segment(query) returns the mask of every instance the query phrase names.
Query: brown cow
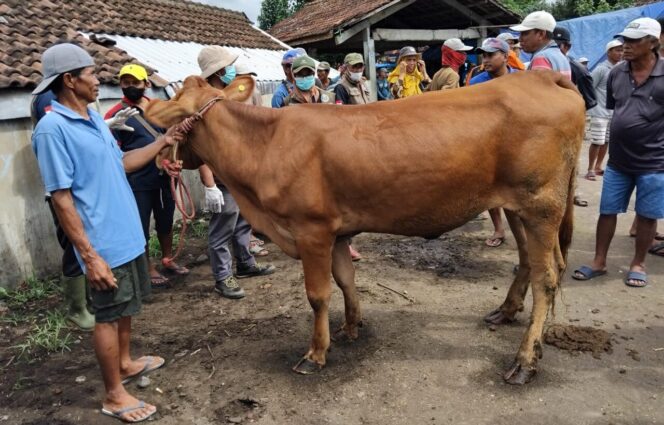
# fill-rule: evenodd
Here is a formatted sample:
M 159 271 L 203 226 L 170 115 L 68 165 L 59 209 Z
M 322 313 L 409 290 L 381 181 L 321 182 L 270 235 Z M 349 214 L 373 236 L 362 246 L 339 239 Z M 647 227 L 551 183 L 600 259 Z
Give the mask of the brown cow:
M 290 256 L 302 259 L 307 297 L 314 311 L 315 323 L 310 349 L 293 369 L 300 373 L 312 373 L 324 365 L 330 342 L 328 310 L 331 291 L 330 272 L 343 292 L 345 303 L 345 322 L 341 329 L 352 339 L 357 338 L 361 315 L 346 238 L 360 232 L 378 232 L 431 238 L 458 227 L 488 208 L 502 207 L 514 212 L 510 221 L 520 245 L 520 270 L 503 305 L 486 319 L 498 323 L 511 320 L 522 307 L 530 276 L 534 299 L 531 320 L 515 360 L 504 376 L 509 383 L 524 384 L 534 375 L 541 348 L 543 326 L 557 290 L 571 236 L 573 181 L 584 130 L 584 103 L 572 84 L 556 72 L 527 72 L 507 76 L 482 85 L 399 100 L 359 106 L 301 105 L 278 110 L 250 106 L 227 100 L 242 101 L 253 92 L 253 79 L 239 78 L 223 91 L 215 90 L 199 77 L 187 77 L 183 88 L 172 101 L 153 101 L 146 110 L 147 118 L 162 127 L 171 126 L 194 114 L 215 97 L 219 98 L 202 119 L 194 124 L 187 142 L 181 145 L 177 155 L 188 169 L 207 163 L 234 195 L 244 215 L 256 230 L 267 235 Z

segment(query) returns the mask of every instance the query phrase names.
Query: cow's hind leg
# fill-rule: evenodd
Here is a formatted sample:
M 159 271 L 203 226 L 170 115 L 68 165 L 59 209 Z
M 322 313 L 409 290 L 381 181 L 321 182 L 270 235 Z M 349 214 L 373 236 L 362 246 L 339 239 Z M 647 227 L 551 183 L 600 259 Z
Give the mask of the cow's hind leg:
M 330 344 L 329 321 L 329 306 L 331 291 L 331 284 L 330 280 L 333 236 L 322 232 L 306 232 L 302 239 L 296 239 L 297 248 L 302 260 L 304 272 L 306 294 L 314 313 L 314 326 L 312 338 L 309 349 L 303 358 L 293 367 L 293 371 L 302 374 L 309 374 L 317 372 L 325 365 L 327 352 Z
M 515 322 L 517 312 L 523 311 L 523 304 L 525 296 L 528 290 L 530 279 L 530 267 L 526 233 L 522 222 L 520 218 L 517 214 L 509 210 L 505 210 L 505 214 L 518 247 L 519 265 L 516 275 L 510 287 L 506 298 L 502 305 L 488 314 L 484 318 L 485 322 L 496 325 Z
M 508 383 L 521 385 L 530 381 L 536 373 L 536 363 L 542 356 L 542 336 L 544 324 L 556 294 L 558 281 L 558 266 L 555 256 L 558 235 L 557 228 L 551 220 L 544 221 L 540 219 L 539 223 L 535 222 L 525 223 L 531 269 L 531 281 L 533 296 L 533 307 L 529 326 L 523 338 L 517 357 L 503 377 Z
M 353 265 L 347 239 L 338 239 L 334 246 L 332 256 L 332 273 L 336 283 L 343 292 L 345 307 L 345 322 L 339 330 L 334 335 L 336 340 L 344 333 L 351 340 L 357 339 L 358 335 L 358 326 L 361 326 L 361 316 L 359 299 L 355 284 L 355 269 Z

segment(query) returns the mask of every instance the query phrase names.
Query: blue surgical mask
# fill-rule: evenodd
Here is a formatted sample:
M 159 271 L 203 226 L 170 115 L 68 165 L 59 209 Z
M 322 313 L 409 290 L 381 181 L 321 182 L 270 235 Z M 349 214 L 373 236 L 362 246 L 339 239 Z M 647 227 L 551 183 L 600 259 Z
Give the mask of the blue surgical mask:
M 220 76 L 220 80 L 226 85 L 228 85 L 235 79 L 236 75 L 236 70 L 235 65 L 232 64 L 224 68 L 226 73 L 222 76 Z
M 315 83 L 315 78 L 314 74 L 309 76 L 303 77 L 295 77 L 296 86 L 301 90 L 306 91 L 310 90 L 314 85 Z

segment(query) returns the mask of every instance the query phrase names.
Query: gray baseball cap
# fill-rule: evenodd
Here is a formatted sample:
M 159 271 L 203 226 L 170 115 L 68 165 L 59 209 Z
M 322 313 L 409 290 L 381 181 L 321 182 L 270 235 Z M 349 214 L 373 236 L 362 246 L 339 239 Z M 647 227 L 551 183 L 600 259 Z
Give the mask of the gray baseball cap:
M 41 58 L 43 79 L 32 93 L 36 95 L 46 91 L 53 81 L 61 74 L 78 69 L 93 66 L 95 65 L 94 61 L 90 55 L 82 48 L 73 44 L 67 43 L 63 43 L 51 47 L 44 51 Z

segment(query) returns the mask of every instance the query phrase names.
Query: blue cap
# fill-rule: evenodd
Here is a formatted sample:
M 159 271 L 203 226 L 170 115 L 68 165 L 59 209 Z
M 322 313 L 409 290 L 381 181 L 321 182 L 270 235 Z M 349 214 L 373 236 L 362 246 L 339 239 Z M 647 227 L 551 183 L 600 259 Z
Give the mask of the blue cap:
M 282 59 L 282 65 L 288 64 L 292 64 L 295 58 L 306 55 L 306 51 L 302 48 L 295 48 L 297 49 L 292 49 L 287 51 L 284 55 Z

